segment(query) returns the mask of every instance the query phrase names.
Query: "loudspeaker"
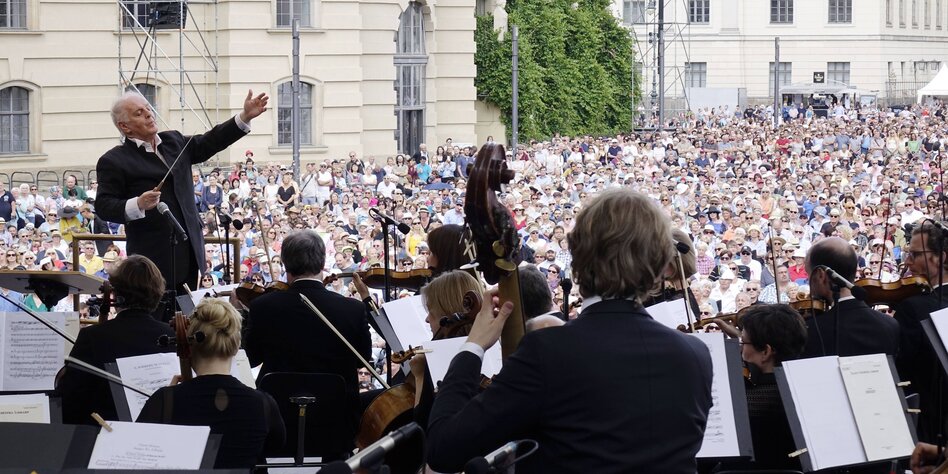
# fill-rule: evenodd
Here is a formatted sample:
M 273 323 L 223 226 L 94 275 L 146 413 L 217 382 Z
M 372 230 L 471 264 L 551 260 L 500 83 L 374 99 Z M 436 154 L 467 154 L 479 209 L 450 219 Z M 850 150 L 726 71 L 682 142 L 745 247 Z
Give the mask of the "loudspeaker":
M 187 9 L 188 9 L 186 2 L 179 2 L 169 1 L 167 2 L 150 2 L 148 6 L 148 27 L 158 30 L 165 29 L 175 29 L 184 28 L 186 25 Z

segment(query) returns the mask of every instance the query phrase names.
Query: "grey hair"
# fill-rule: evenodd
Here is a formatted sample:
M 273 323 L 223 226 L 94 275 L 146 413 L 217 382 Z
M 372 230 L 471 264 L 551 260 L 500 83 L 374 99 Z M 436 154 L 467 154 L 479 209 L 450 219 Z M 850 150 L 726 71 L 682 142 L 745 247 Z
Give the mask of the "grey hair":
M 110 111 L 110 115 L 114 126 L 121 132 L 118 126 L 119 123 L 128 120 L 127 111 L 124 106 L 126 101 L 130 98 L 135 97 L 145 98 L 136 90 L 127 90 L 113 101 Z
M 319 274 L 324 269 L 326 249 L 323 240 L 314 230 L 304 229 L 290 234 L 283 240 L 281 251 L 281 258 L 287 273 L 295 277 Z
M 552 293 L 545 277 L 535 265 L 530 264 L 521 267 L 518 271 L 519 275 L 521 294 L 525 318 L 529 319 L 551 311 L 553 303 L 552 298 Z

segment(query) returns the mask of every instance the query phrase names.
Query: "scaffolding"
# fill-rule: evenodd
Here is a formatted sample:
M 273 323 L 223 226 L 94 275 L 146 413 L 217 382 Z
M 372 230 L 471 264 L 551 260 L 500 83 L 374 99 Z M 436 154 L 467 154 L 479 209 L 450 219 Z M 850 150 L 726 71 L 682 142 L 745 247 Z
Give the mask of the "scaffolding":
M 116 0 L 119 12 L 117 60 L 119 93 L 132 89 L 136 90 L 150 101 L 162 129 L 175 128 L 187 133 L 204 132 L 220 121 L 218 34 L 218 0 Z M 167 87 L 178 105 L 176 110 L 168 104 L 168 114 L 164 115 L 155 95 L 158 86 Z M 134 39 L 133 48 L 125 44 L 130 35 Z M 173 126 L 171 115 L 176 115 L 180 123 Z M 141 84 L 147 84 L 150 90 L 139 90 Z M 213 96 L 213 104 L 208 103 L 209 96 Z
M 652 129 L 660 126 L 662 116 L 666 124 L 671 119 L 680 119 L 689 108 L 686 68 L 690 62 L 690 39 L 689 0 L 660 0 L 634 1 L 627 0 L 632 17 L 624 19 L 634 35 L 636 73 L 640 78 L 641 103 L 635 104 L 635 128 Z M 644 4 L 644 8 L 635 9 L 635 4 Z

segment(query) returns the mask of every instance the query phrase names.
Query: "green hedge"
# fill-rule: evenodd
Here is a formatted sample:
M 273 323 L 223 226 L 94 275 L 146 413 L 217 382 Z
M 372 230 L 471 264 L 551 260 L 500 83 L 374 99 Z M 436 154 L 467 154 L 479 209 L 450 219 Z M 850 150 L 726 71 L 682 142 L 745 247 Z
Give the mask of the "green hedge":
M 632 81 L 633 43 L 631 33 L 620 25 L 609 9 L 609 2 L 605 0 L 581 0 L 574 9 L 572 0 L 512 0 L 507 3 L 508 23 L 520 25 L 519 88 L 520 136 L 526 138 L 545 138 L 557 133 L 572 135 L 584 134 L 603 135 L 628 130 L 630 126 L 633 93 L 637 104 L 640 98 L 637 76 L 635 88 Z M 510 131 L 512 106 L 511 83 L 511 35 L 505 34 L 501 42 L 493 28 L 492 14 L 477 18 L 475 63 L 478 71 L 475 83 L 479 95 L 502 110 L 504 123 Z

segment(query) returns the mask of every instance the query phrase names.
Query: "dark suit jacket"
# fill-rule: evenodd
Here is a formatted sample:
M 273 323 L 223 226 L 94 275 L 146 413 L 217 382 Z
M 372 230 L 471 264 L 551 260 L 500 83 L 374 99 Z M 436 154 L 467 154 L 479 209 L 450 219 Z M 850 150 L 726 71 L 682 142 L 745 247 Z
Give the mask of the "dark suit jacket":
M 164 334 L 174 338 L 174 332 L 168 324 L 157 321 L 150 314 L 137 310 L 125 310 L 118 314 L 116 318 L 82 329 L 70 354 L 74 357 L 104 370 L 104 363 L 114 362 L 118 358 L 173 351 L 175 347 L 158 347 L 158 338 Z M 57 390 L 63 398 L 63 422 L 69 424 L 96 424 L 89 415 L 95 411 L 108 420 L 117 420 L 116 410 L 108 382 L 98 377 L 69 366 L 65 371 L 58 385 Z
M 893 306 L 895 310 L 895 318 L 901 327 L 901 342 L 896 364 L 901 380 L 913 382 L 905 391 L 919 394 L 921 412 L 919 416 L 918 435 L 921 441 L 934 442 L 935 435 L 941 431 L 937 418 L 938 406 L 938 389 L 934 375 L 940 369 L 934 353 L 921 327 L 921 321 L 929 319 L 930 313 L 948 306 L 948 286 L 941 286 L 929 294 L 910 297 Z M 943 301 L 939 304 L 939 293 Z
M 112 234 L 107 222 L 95 214 L 90 231 L 93 233 L 98 234 Z M 98 256 L 103 256 L 107 251 L 109 246 L 114 242 L 111 241 L 101 240 L 95 242 Z
M 156 264 L 170 287 L 179 285 L 205 267 L 205 257 L 201 223 L 194 200 L 191 165 L 206 161 L 245 135 L 232 117 L 203 135 L 194 135 L 189 145 L 188 138 L 176 131 L 161 132 L 159 150 L 169 164 L 174 162 L 183 148 L 188 144 L 161 191 L 161 200 L 167 204 L 172 213 L 186 230 L 189 240 L 176 246 L 174 257 L 176 261 L 176 275 L 171 275 L 171 255 L 169 240 L 171 229 L 163 216 L 155 209 L 147 211 L 144 218 L 126 223 L 125 211 L 126 201 L 154 188 L 168 171 L 168 165 L 154 154 L 146 152 L 129 139 L 105 153 L 96 164 L 99 187 L 95 204 L 97 213 L 108 221 L 126 224 L 128 254 L 143 254 Z M 196 263 L 196 267 L 191 266 L 192 261 Z
M 516 472 L 599 473 L 695 473 L 695 456 L 701 445 L 711 403 L 712 366 L 708 349 L 701 341 L 671 330 L 652 319 L 639 304 L 626 300 L 607 300 L 589 307 L 579 318 L 561 326 L 528 333 L 486 390 L 478 395 L 480 360 L 468 351 L 456 355 L 435 399 L 428 430 L 428 461 L 433 469 L 444 472 L 458 472 L 471 457 L 482 456 L 511 440 L 529 438 L 539 441 L 539 450 L 519 464 Z
M 352 404 L 353 422 L 357 421 L 359 409 L 357 368 L 362 366 L 358 360 L 318 316 L 302 303 L 299 295 L 303 293 L 326 316 L 346 339 L 368 361 L 371 357 L 371 339 L 368 329 L 368 320 L 364 303 L 326 290 L 322 283 L 310 280 L 295 281 L 287 291 L 269 293 L 254 299 L 250 306 L 249 317 L 244 339 L 244 346 L 252 366 L 263 363 L 258 379 L 272 372 L 334 373 L 343 377 Z
M 853 299 L 841 302 L 838 309 L 839 317 L 838 323 L 839 333 L 837 337 L 837 309 L 833 308 L 815 317 L 806 320 L 808 332 L 807 343 L 801 358 L 820 357 L 826 355 L 853 356 L 881 353 L 894 356 L 898 353 L 900 338 L 899 324 L 895 319 L 872 309 L 862 301 Z

